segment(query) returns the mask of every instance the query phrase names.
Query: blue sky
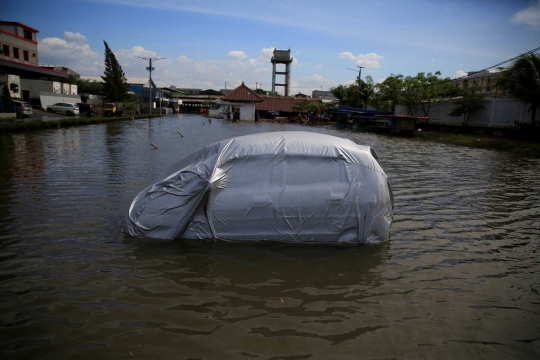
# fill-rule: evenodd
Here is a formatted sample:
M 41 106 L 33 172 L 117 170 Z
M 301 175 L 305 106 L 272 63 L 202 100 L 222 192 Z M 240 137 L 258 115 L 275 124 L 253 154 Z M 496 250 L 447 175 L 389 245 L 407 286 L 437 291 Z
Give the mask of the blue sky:
M 361 76 L 371 75 L 377 83 L 391 74 L 415 75 L 419 72 L 441 71 L 443 76 L 452 77 L 465 71 L 480 70 L 540 46 L 540 0 L 419 0 L 403 1 L 393 0 L 273 1 L 201 0 L 46 0 L 3 0 L 0 15 L 1 20 L 20 22 L 39 30 L 39 61 L 43 64 L 63 64 L 83 75 L 101 75 L 103 71 L 104 48 L 103 40 L 107 41 L 128 76 L 147 76 L 146 63 L 135 56 L 167 57 L 155 63 L 153 77 L 158 85 L 218 89 L 235 87 L 243 81 L 253 89 L 259 82 L 266 90 L 271 88 L 272 67 L 270 61 L 273 48 L 290 49 L 294 58 L 291 73 L 292 93 L 306 93 L 352 82 L 358 74 L 346 69 L 364 65 Z

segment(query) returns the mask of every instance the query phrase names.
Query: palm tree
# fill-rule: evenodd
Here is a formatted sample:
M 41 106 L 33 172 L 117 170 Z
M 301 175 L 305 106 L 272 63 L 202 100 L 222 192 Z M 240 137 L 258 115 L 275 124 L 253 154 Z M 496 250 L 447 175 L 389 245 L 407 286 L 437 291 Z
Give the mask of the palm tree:
M 349 101 L 349 94 L 347 86 L 341 85 L 336 86 L 338 87 L 334 87 L 330 89 L 330 92 L 339 100 L 337 100 L 340 106 L 341 105 L 345 106 Z
M 360 98 L 363 104 L 363 108 L 367 108 L 369 104 L 372 100 L 374 96 L 375 92 L 375 85 L 373 80 L 371 76 L 367 75 L 369 76 L 366 76 L 366 80 L 360 80 L 359 83 L 359 88 Z
M 526 104 L 530 104 L 531 118 L 531 127 L 534 129 L 536 125 L 536 115 L 537 109 L 540 105 L 540 55 L 532 53 L 517 59 L 512 66 L 502 72 L 496 86 L 505 90 L 513 97 L 520 100 Z

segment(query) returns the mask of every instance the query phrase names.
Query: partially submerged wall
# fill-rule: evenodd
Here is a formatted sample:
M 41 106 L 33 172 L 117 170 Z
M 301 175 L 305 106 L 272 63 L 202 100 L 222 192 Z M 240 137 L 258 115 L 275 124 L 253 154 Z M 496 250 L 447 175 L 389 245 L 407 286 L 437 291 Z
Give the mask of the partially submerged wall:
M 503 98 L 488 98 L 483 103 L 484 109 L 482 109 L 475 114 L 470 116 L 469 121 L 469 125 L 483 127 L 497 127 L 504 128 L 513 127 L 516 121 L 521 122 L 530 122 L 532 116 L 528 110 L 530 105 L 513 99 Z M 437 123 L 460 126 L 464 120 L 462 116 L 455 117 L 448 115 L 456 106 L 452 103 L 454 100 L 440 103 L 433 106 L 430 111 L 430 122 Z M 407 115 L 408 109 L 402 105 L 398 105 L 395 110 L 396 115 Z M 425 116 L 421 108 L 413 108 L 413 116 Z

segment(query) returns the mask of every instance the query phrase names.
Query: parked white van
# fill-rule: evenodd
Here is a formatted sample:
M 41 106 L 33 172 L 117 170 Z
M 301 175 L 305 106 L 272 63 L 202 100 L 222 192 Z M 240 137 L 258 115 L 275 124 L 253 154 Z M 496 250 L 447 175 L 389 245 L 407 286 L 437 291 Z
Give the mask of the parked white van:
M 56 104 L 49 106 L 47 110 L 51 112 L 59 113 L 69 115 L 79 115 L 79 108 L 77 104 L 71 103 L 56 103 Z

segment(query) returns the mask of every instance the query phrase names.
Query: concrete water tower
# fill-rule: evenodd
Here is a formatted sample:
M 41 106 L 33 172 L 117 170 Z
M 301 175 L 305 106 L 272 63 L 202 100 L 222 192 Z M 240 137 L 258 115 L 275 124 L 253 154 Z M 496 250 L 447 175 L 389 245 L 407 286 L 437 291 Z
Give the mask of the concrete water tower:
M 284 95 L 289 96 L 290 69 L 290 65 L 294 59 L 290 55 L 290 50 L 279 50 L 275 49 L 271 61 L 273 65 L 272 84 L 272 92 L 276 93 L 275 86 L 281 86 L 285 87 Z M 276 75 L 285 75 L 284 83 L 276 83 Z M 285 71 L 276 71 L 276 64 L 285 64 Z

